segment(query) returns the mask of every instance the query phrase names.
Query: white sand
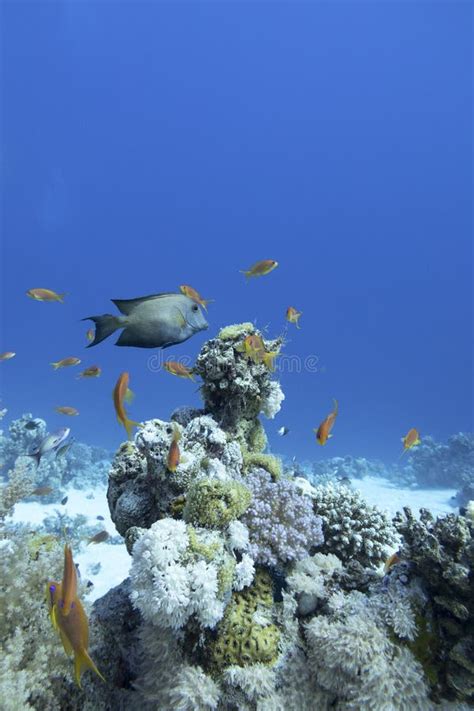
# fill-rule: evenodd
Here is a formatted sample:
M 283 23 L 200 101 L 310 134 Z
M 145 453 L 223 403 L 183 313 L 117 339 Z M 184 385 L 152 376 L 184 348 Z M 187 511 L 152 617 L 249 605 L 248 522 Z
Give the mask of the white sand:
M 367 477 L 361 480 L 352 480 L 353 488 L 359 490 L 367 502 L 384 510 L 391 516 L 404 506 L 410 506 L 416 515 L 420 507 L 428 508 L 435 516 L 458 511 L 451 498 L 456 493 L 456 489 L 424 489 L 398 488 L 389 480 L 376 477 Z M 58 510 L 72 517 L 78 514 L 86 515 L 90 524 L 96 524 L 105 529 L 113 536 L 118 535 L 111 520 L 106 499 L 106 487 L 83 491 L 74 489 L 65 490 L 68 500 L 65 506 L 58 504 L 48 504 L 44 505 L 40 502 L 18 503 L 10 520 L 14 522 L 21 522 L 36 526 L 40 525 L 46 517 Z M 100 597 L 127 577 L 131 561 L 124 544 L 116 545 L 105 543 L 89 545 L 84 541 L 75 556 L 82 578 L 93 582 L 93 587 L 87 597 L 91 602 Z M 99 563 L 101 569 L 94 574 L 93 567 Z M 97 515 L 102 515 L 105 521 L 97 521 Z M 91 493 L 94 498 L 87 498 Z
M 360 492 L 367 502 L 387 512 L 391 518 L 405 506 L 409 506 L 417 516 L 420 508 L 427 508 L 436 516 L 451 513 L 459 513 L 456 502 L 451 499 L 456 493 L 456 489 L 432 489 L 402 488 L 395 486 L 392 481 L 377 477 L 366 477 L 360 480 L 356 479 L 351 480 L 352 487 Z

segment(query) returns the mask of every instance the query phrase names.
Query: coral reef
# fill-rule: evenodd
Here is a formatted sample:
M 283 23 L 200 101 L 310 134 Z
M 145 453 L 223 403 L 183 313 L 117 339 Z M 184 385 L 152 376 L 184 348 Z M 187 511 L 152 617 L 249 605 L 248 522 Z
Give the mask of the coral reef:
M 447 698 L 453 698 L 474 704 L 474 575 L 474 526 L 469 519 L 452 514 L 435 519 L 427 509 L 420 509 L 420 520 L 416 519 L 409 508 L 404 508 L 404 512 L 397 515 L 395 523 L 404 541 L 400 556 L 410 562 L 412 574 L 417 577 L 426 595 L 425 617 L 429 618 L 437 644 L 431 645 L 434 658 L 430 661 L 437 669 L 439 693 Z
M 355 559 L 364 566 L 376 566 L 386 558 L 388 549 L 396 543 L 396 532 L 386 515 L 375 507 L 368 505 L 359 493 L 345 486 L 330 484 L 312 487 L 311 495 L 313 502 L 314 512 L 321 517 L 323 524 L 324 543 L 322 547 L 322 551 L 335 553 L 343 562 Z
M 474 434 L 460 433 L 448 438 L 446 444 L 437 442 L 430 436 L 423 437 L 420 445 L 410 450 L 407 454 L 407 461 L 402 470 L 403 475 L 410 478 L 420 486 L 457 486 L 461 487 L 468 483 L 474 483 Z
M 311 463 L 311 471 L 308 477 L 313 483 L 318 484 L 323 480 L 327 478 L 334 480 L 347 478 L 348 479 L 360 479 L 369 476 L 374 476 L 389 477 L 391 473 L 383 462 L 369 460 L 365 458 L 347 455 L 343 457 L 335 457 Z
M 264 363 L 255 363 L 237 349 L 248 335 L 263 336 L 250 322 L 222 329 L 217 338 L 209 340 L 202 349 L 197 359 L 194 371 L 204 380 L 201 390 L 207 412 L 212 412 L 216 420 L 224 429 L 236 433 L 246 421 L 253 422 L 262 411 L 268 418 L 273 418 L 279 410 L 284 396 L 278 383 L 271 380 L 271 374 Z M 263 340 L 266 351 L 278 351 L 282 344 L 282 339 L 270 340 Z
M 282 479 L 273 482 L 271 475 L 263 469 L 255 469 L 246 476 L 245 482 L 252 494 L 252 502 L 241 520 L 248 527 L 250 539 L 249 553 L 257 563 L 273 566 L 284 564 L 305 557 L 310 549 L 322 545 L 321 520 L 313 513 L 311 499 L 300 493 L 292 480 Z

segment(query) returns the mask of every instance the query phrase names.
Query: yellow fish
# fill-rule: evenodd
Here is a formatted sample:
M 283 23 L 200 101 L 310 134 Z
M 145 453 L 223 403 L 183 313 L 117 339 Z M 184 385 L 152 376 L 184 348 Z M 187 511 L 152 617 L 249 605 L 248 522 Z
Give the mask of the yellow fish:
M 56 362 L 52 362 L 51 364 L 55 370 L 66 367 L 73 366 L 77 365 L 81 363 L 81 359 L 74 357 L 68 357 Z
M 26 295 L 35 300 L 45 302 L 53 302 L 55 301 L 63 303 L 64 301 L 65 293 L 59 294 L 51 290 L 42 288 L 34 288 L 27 291 Z
M 245 338 L 242 344 L 236 346 L 236 350 L 242 352 L 256 364 L 263 364 L 270 370 L 274 371 L 274 359 L 279 355 L 278 352 L 267 352 L 265 346 L 261 337 L 255 334 L 254 335 L 250 335 Z
M 166 361 L 164 364 L 164 368 L 170 373 L 176 376 L 190 379 L 194 382 L 192 371 L 184 365 L 178 362 L 172 361 Z
M 271 272 L 278 266 L 278 262 L 274 260 L 263 260 L 256 263 L 251 267 L 247 270 L 241 270 L 241 273 L 244 273 L 247 278 L 253 277 L 257 277 L 265 275 Z
M 74 655 L 75 679 L 77 684 L 81 689 L 81 677 L 83 670 L 87 667 L 94 671 L 104 682 L 105 680 L 88 653 L 89 633 L 87 616 L 77 594 L 77 572 L 73 561 L 71 547 L 65 544 L 63 578 L 61 583 L 53 581 L 48 582 L 46 592 L 51 620 L 54 628 L 59 634 L 65 651 L 68 656 Z
M 79 415 L 79 411 L 76 408 L 68 406 L 59 406 L 54 409 L 60 414 L 62 414 L 70 416 L 75 416 Z
M 301 311 L 297 311 L 294 307 L 288 307 L 286 313 L 286 320 L 291 323 L 294 323 L 298 329 L 300 328 L 299 323 L 299 318 L 301 317 L 302 313 Z
M 208 304 L 213 302 L 213 300 L 205 299 L 192 287 L 188 285 L 180 285 L 180 289 L 181 293 L 190 298 L 196 303 L 202 306 L 206 311 Z
M 420 435 L 417 429 L 411 428 L 405 437 L 401 438 L 404 448 L 400 456 L 401 457 L 408 450 L 415 446 L 419 445 L 421 442 Z

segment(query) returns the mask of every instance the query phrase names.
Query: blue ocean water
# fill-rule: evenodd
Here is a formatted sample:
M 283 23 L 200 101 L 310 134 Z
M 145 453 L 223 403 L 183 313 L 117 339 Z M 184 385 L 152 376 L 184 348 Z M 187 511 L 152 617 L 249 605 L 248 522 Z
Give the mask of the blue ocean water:
M 119 374 L 128 370 L 136 397 L 129 411 L 134 419 L 167 418 L 176 405 L 200 403 L 196 386 L 156 368 L 156 351 L 114 347 L 114 337 L 87 351 L 85 316 L 116 311 L 110 301 L 175 290 L 185 282 L 215 301 L 208 311 L 209 330 L 166 352 L 166 357 L 195 357 L 206 339 L 228 324 L 253 320 L 273 338 L 287 328 L 287 342 L 279 376 L 286 398 L 276 420 L 265 424 L 273 450 L 310 459 L 349 454 L 394 461 L 400 453 L 400 438 L 411 426 L 442 441 L 454 432 L 472 430 L 472 84 L 470 7 L 466 4 L 403 4 L 337 3 L 117 3 L 113 2 L 2 2 L 2 106 L 1 351 L 16 351 L 16 358 L 0 363 L 1 405 L 13 418 L 27 411 L 46 419 L 51 430 L 68 423 L 80 441 L 115 449 L 125 436 L 114 415 L 111 392 Z M 81 368 L 97 363 L 104 371 L 99 379 L 77 381 L 75 368 L 54 372 L 48 363 L 68 356 L 81 357 Z M 331 410 L 333 396 L 339 400 L 339 415 L 332 439 L 325 448 L 317 447 L 312 430 Z M 246 283 L 241 271 L 260 259 L 278 259 L 279 267 L 269 275 Z M 68 292 L 64 304 L 35 303 L 24 294 L 34 286 Z M 302 310 L 301 331 L 285 323 L 285 310 L 290 305 Z M 57 405 L 76 406 L 81 416 L 69 419 L 54 412 Z M 291 430 L 283 440 L 275 432 L 283 424 Z

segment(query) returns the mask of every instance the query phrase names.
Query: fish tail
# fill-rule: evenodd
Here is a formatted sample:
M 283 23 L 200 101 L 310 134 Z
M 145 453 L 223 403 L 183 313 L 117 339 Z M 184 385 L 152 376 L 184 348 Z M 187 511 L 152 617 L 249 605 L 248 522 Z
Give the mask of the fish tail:
M 135 421 L 131 420 L 126 417 L 124 418 L 123 424 L 126 430 L 128 438 L 130 441 L 132 438 L 132 431 L 134 427 L 139 427 L 139 423 Z
M 240 272 L 241 273 L 245 275 L 246 279 L 247 282 L 250 277 L 251 276 L 250 271 L 246 270 L 239 270 Z
M 57 301 L 64 303 L 65 296 L 67 295 L 67 292 L 65 292 L 63 293 L 57 294 Z
M 81 320 L 92 320 L 95 325 L 95 335 L 93 340 L 85 347 L 89 348 L 103 341 L 119 328 L 125 325 L 121 317 L 108 314 L 102 314 L 104 315 L 87 317 Z
M 42 455 L 41 452 L 37 452 L 37 453 L 27 455 L 35 460 L 37 467 L 39 467 Z
M 51 366 L 53 366 L 54 370 L 56 370 L 60 367 L 59 362 L 53 362 L 52 361 Z
M 75 651 L 74 663 L 75 673 L 75 679 L 78 686 L 82 689 L 81 682 L 81 676 L 84 669 L 88 668 L 95 672 L 104 682 L 106 681 L 89 655 L 86 649 L 80 649 Z

